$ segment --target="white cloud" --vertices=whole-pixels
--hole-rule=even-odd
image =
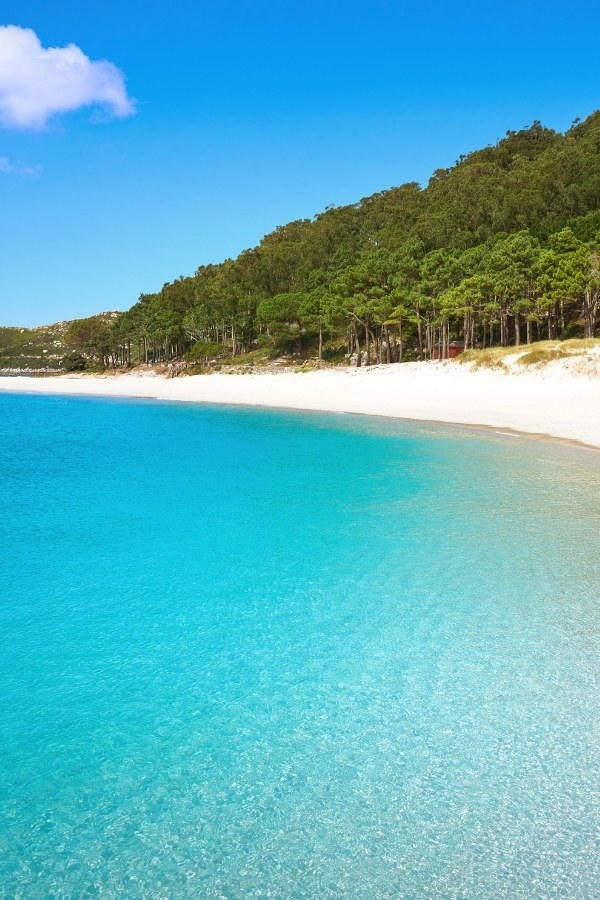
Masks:
[[[59,48],[43,48],[39,39],[33,30],[10,25],[0,27],[0,124],[6,127],[29,129],[44,129],[53,116],[85,107],[100,107],[114,118],[124,118],[135,114],[135,102],[128,96],[123,73],[113,64],[104,60],[92,61],[74,44]]]
[[[41,174],[41,167],[37,166],[31,166],[20,163],[13,163],[6,157],[0,157],[0,175],[11,175],[25,177],[35,177]]]

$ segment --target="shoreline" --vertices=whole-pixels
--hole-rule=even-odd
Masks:
[[[325,369],[302,373],[207,374],[169,379],[154,374],[90,375],[69,375],[41,378],[26,376],[0,377],[0,393],[26,393],[147,399],[366,415],[505,431],[534,438],[564,441],[590,449],[600,450],[600,377],[574,373],[563,363],[557,362],[536,370],[516,373],[493,370],[473,370],[471,366],[443,363],[411,363],[375,366],[361,369],[347,368]]]

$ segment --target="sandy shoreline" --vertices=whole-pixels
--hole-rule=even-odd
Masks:
[[[488,427],[570,440],[600,449],[600,377],[576,374],[560,363],[549,365],[543,369],[515,374],[492,370],[473,370],[467,366],[452,364],[411,363],[358,369],[333,369],[302,373],[267,373],[243,375],[214,374],[168,379],[153,375],[87,376],[76,375],[46,378],[18,377],[0,378],[0,392],[28,392],[55,394],[148,398],[175,401],[199,402],[352,413]]]

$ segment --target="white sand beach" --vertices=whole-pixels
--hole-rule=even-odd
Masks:
[[[143,398],[204,403],[244,405],[352,413],[489,427],[569,440],[600,448],[600,373],[596,362],[563,360],[538,368],[513,367],[511,371],[480,369],[454,363],[413,363],[356,368],[325,369],[303,373],[210,374],[168,379],[152,373],[108,376],[65,375],[45,378],[20,376],[0,379],[0,391]]]

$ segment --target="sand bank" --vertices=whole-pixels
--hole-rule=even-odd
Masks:
[[[164,400],[232,404],[353,413],[471,425],[479,425],[571,440],[600,448],[600,377],[574,373],[558,362],[540,370],[512,373],[490,370],[473,370],[468,366],[451,363],[410,363],[357,369],[342,368],[302,373],[268,373],[241,375],[214,374],[168,379],[153,375],[90,376],[70,375],[48,378],[17,377],[0,379],[0,391],[152,398]]]

